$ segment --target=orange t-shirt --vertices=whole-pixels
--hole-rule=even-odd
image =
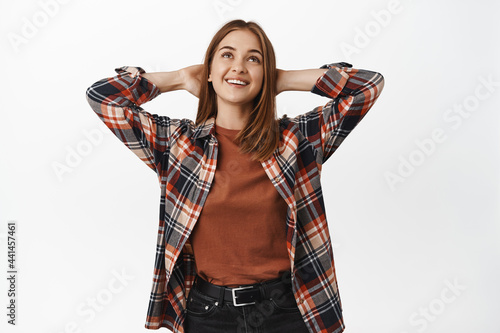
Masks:
[[[215,135],[218,141],[218,153],[215,177],[200,216],[190,237],[196,262],[197,273],[204,279],[214,284],[232,287],[247,284],[252,284],[280,277],[282,273],[291,270],[286,244],[286,226],[287,204],[274,187],[260,162],[250,160],[250,154],[240,154],[234,139],[239,131],[216,126]]]

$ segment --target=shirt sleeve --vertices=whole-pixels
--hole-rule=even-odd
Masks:
[[[317,81],[311,92],[331,99],[324,106],[320,106],[311,111],[293,118],[307,139],[312,143],[318,154],[317,160],[322,164],[334,153],[343,141],[362,119],[374,104],[384,87],[384,78],[380,73],[359,69],[354,69],[350,63],[341,62],[322,66],[326,71]]]
[[[161,94],[159,88],[150,81],[140,75],[146,72],[140,67],[131,67],[125,66],[115,69],[118,75],[98,81],[89,87],[86,92],[87,101],[100,119],[127,147],[152,169],[157,171],[157,164],[161,156],[168,146],[168,141],[173,125],[169,117],[153,115],[143,110],[140,106]]]

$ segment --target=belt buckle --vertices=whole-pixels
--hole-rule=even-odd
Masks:
[[[236,301],[237,296],[236,295],[236,291],[247,289],[255,288],[252,286],[245,286],[247,287],[242,287],[232,288],[231,293],[232,291],[232,296],[233,304],[235,307],[239,306],[252,305],[256,303],[254,302],[249,303],[245,303],[237,304]]]

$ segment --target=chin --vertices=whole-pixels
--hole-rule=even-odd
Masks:
[[[254,99],[242,98],[227,98],[229,99],[225,99],[228,103],[236,105],[243,105],[252,104],[253,106]]]

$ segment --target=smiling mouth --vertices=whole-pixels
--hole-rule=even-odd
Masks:
[[[245,86],[249,84],[248,82],[243,81],[235,79],[228,79],[224,81],[228,82],[227,83],[241,86]]]

